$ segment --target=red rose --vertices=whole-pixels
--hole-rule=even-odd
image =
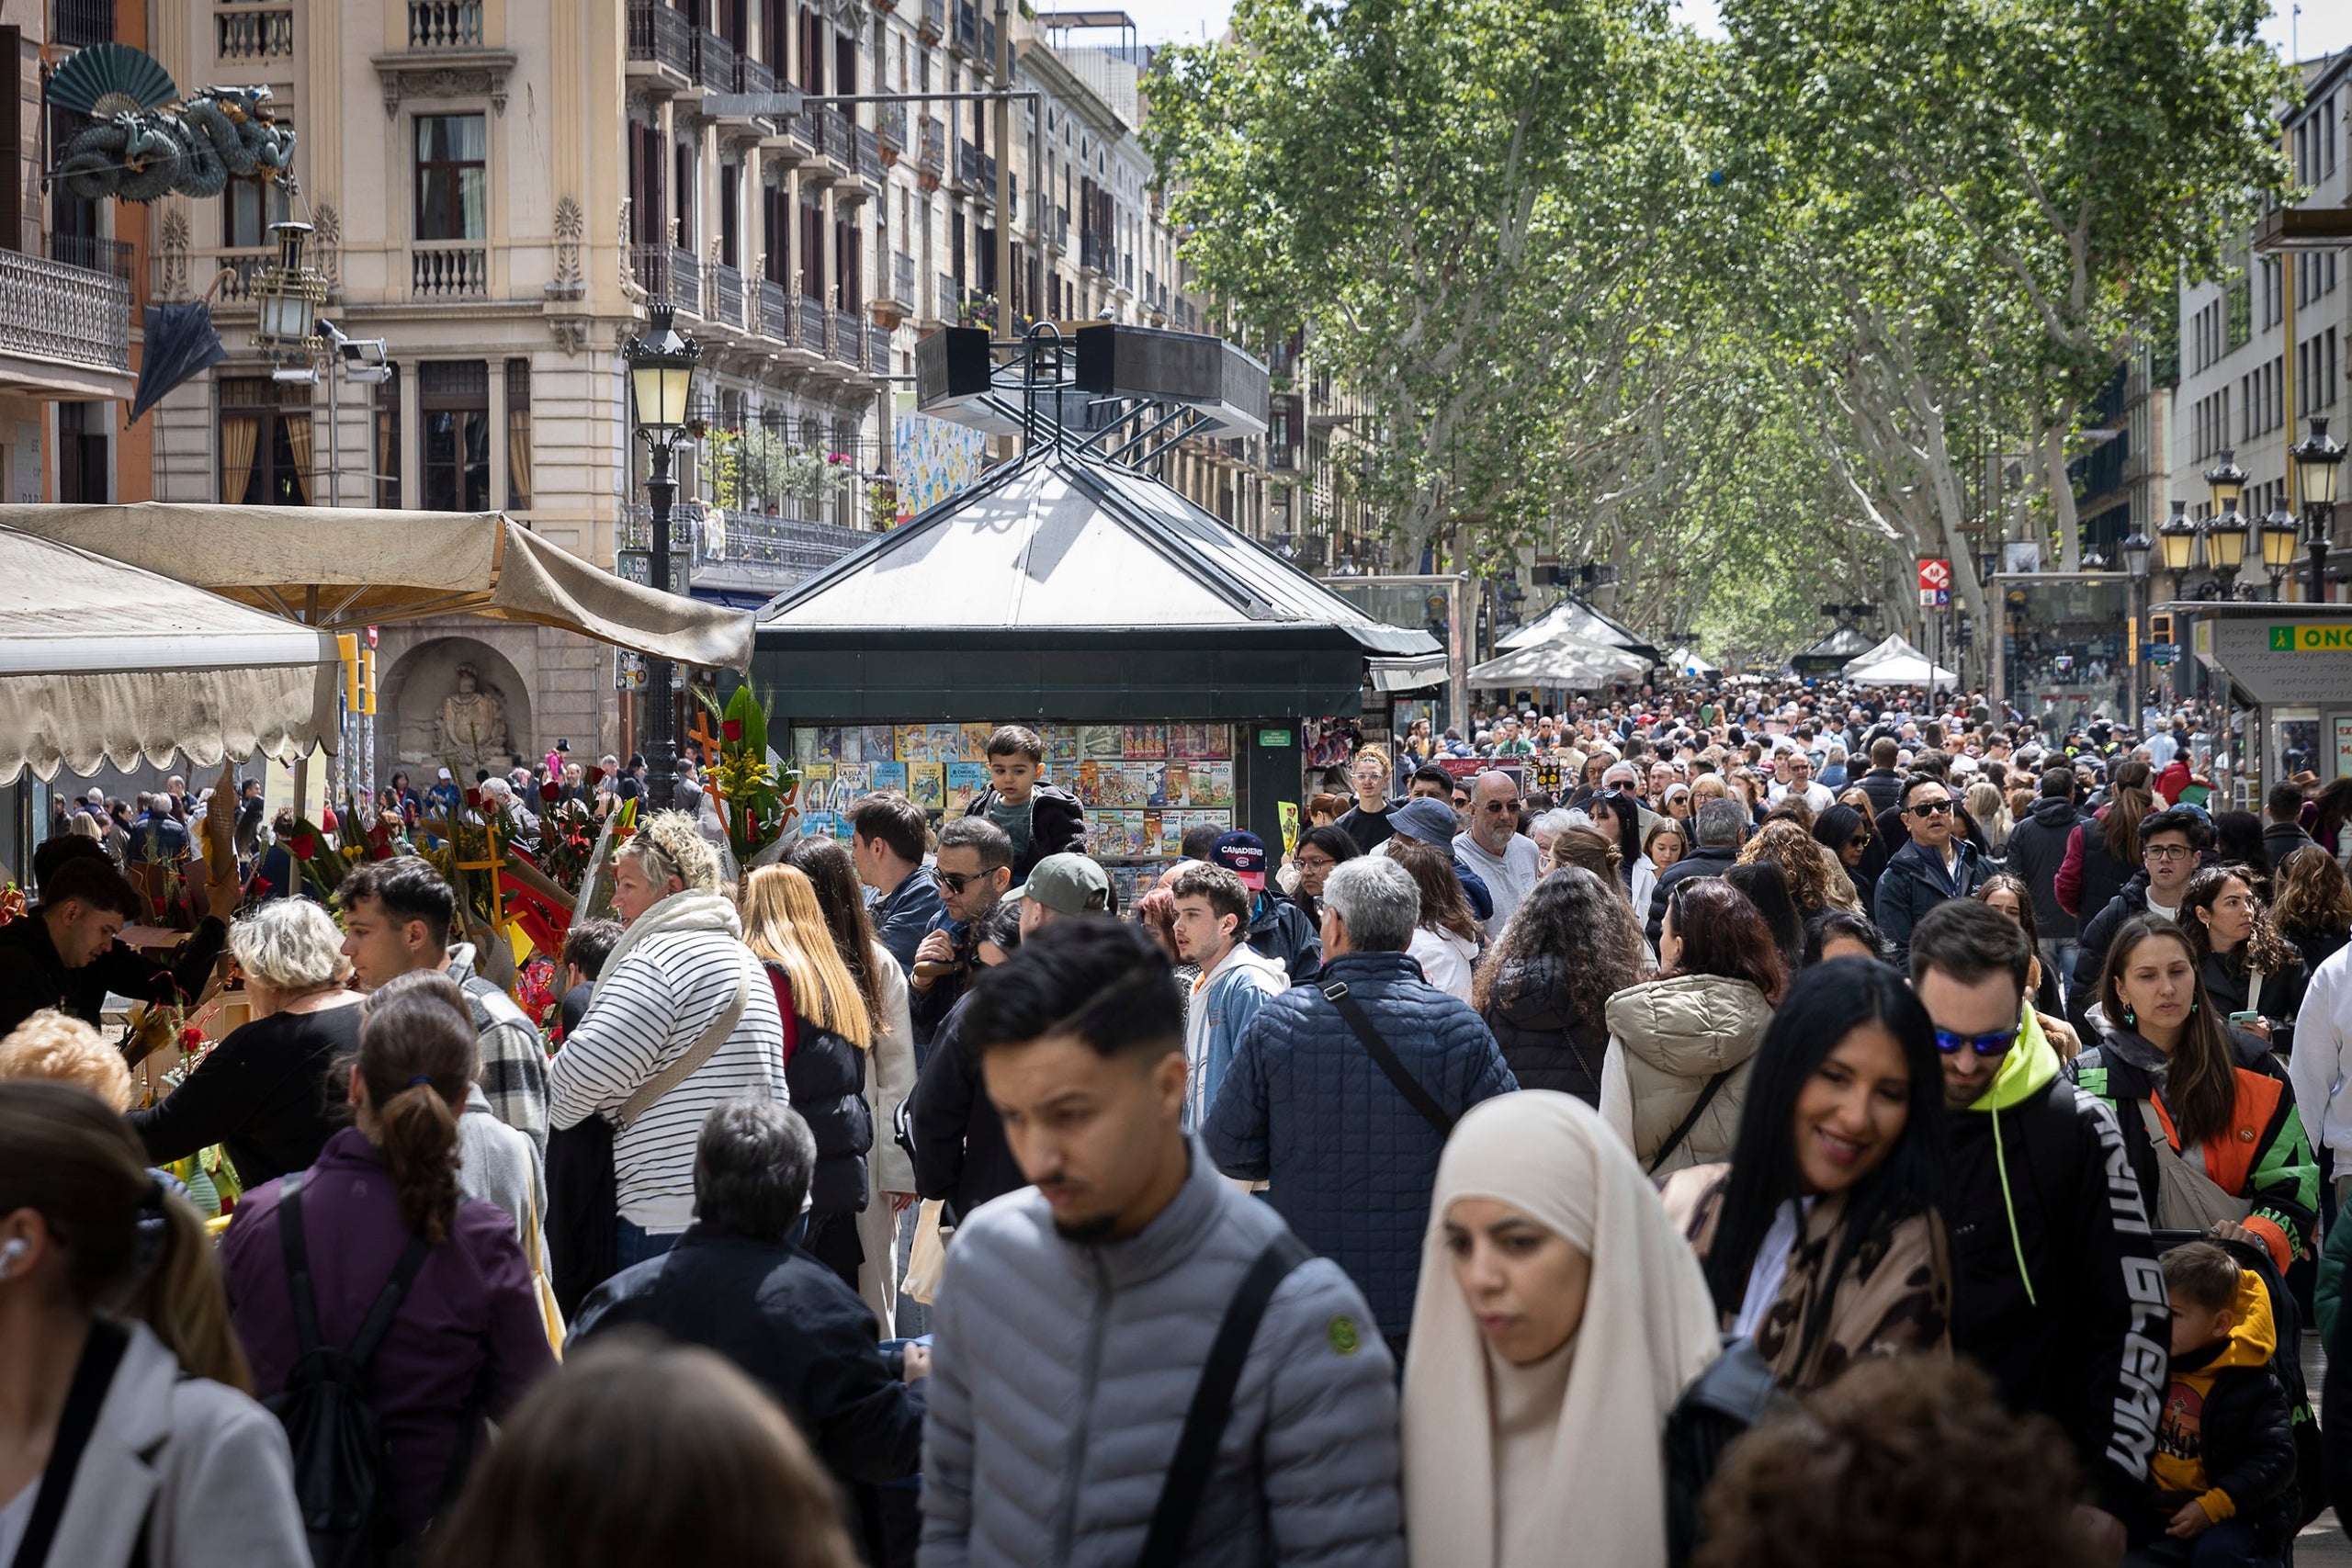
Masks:
[[[482,801],[481,794],[478,788],[468,788],[464,795],[465,804],[470,808],[479,810],[481,807]]]
[[[317,852],[317,841],[314,836],[308,834],[300,834],[291,839],[288,845],[290,852],[298,860],[306,861],[314,858]]]
[[[584,776],[587,783],[592,786],[601,782],[605,775],[605,771],[600,766],[593,766],[587,769]]]
[[[179,1033],[179,1042],[183,1051],[190,1051],[199,1048],[205,1042],[205,1037],[201,1029],[195,1026],[187,1026],[182,1028]]]
[[[539,794],[544,802],[554,802],[560,800],[562,792],[560,784],[552,778],[540,784]]]
[[[726,719],[722,721],[720,728],[722,740],[729,742],[739,742],[744,739],[744,726],[741,720]]]
[[[257,875],[251,880],[249,886],[249,893],[251,897],[258,898],[275,885],[270,880],[265,877]]]

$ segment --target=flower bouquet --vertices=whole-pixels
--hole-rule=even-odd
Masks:
[[[697,697],[720,716],[720,745],[707,770],[707,781],[718,797],[718,807],[738,864],[749,866],[759,853],[782,839],[795,810],[799,775],[794,765],[771,752],[768,746],[768,716],[747,683],[737,687],[722,711],[708,695],[695,688]]]

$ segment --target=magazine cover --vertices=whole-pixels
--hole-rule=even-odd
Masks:
[[[836,816],[829,811],[812,811],[804,814],[800,819],[800,832],[802,837],[819,839],[836,837]]]
[[[1166,727],[1155,725],[1125,726],[1122,730],[1122,756],[1131,759],[1156,760],[1166,756]]]
[[[1189,771],[1193,764],[1180,761],[1170,761],[1161,765],[1153,800],[1158,805],[1181,807],[1188,804],[1187,796]]]
[[[863,762],[845,762],[836,766],[834,793],[837,800],[845,804],[871,793],[874,765]]]
[[[928,736],[929,760],[942,763],[953,762],[961,759],[961,726],[955,723],[939,723],[927,726]]]
[[[1080,759],[1079,729],[1071,726],[1046,726],[1039,732],[1046,743],[1046,761],[1057,774],[1074,769]]]
[[[984,764],[961,761],[945,764],[945,809],[951,815],[961,815],[989,784],[989,772]]]
[[[1234,764],[1229,761],[1193,763],[1187,770],[1187,802],[1188,806],[1229,808],[1235,804]]]
[[[802,769],[802,787],[804,798],[813,802],[822,801],[830,791],[836,771],[836,764],[829,761],[819,761],[807,765]]]
[[[900,761],[881,761],[869,764],[871,771],[871,789],[876,792],[895,792],[904,795],[908,786],[908,765]]]
[[[1183,814],[1183,829],[1186,833],[1202,827],[1215,827],[1220,833],[1231,830],[1231,814],[1229,810],[1209,809],[1187,809]]]
[[[894,726],[888,725],[867,725],[860,728],[861,761],[871,763],[888,762],[898,759],[897,746],[898,739]]]
[[[1124,810],[1120,814],[1124,840],[1121,853],[1127,858],[1149,857],[1158,854],[1157,831],[1157,814],[1137,810]]]
[[[928,727],[919,724],[896,726],[897,733],[896,759],[910,763],[933,761],[930,748]]]
[[[816,753],[818,760],[836,762],[844,760],[844,733],[841,726],[820,726],[817,730]]]
[[[820,760],[818,752],[818,730],[812,727],[795,727],[791,733],[792,754],[795,764],[804,769],[808,765]]]
[[[959,726],[957,760],[985,764],[988,741],[993,734],[996,727],[990,724],[966,722]]]
[[[908,795],[911,802],[928,811],[936,811],[944,808],[944,765],[934,761],[907,763],[909,783]]]
[[[1205,756],[1206,726],[1197,724],[1170,724],[1166,728],[1166,756],[1170,759],[1192,759]]]
[[[1091,725],[1080,727],[1078,732],[1079,754],[1082,760],[1116,760],[1122,756],[1122,733],[1119,727],[1111,725]]]

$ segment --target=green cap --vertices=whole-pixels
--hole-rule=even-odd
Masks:
[[[1033,867],[1026,881],[1007,896],[1013,899],[1032,899],[1060,915],[1070,916],[1091,911],[1102,912],[1109,908],[1109,878],[1101,865],[1082,853],[1066,852],[1045,857]]]

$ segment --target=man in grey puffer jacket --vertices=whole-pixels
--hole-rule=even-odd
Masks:
[[[1219,1324],[1254,1261],[1284,1232],[1282,1219],[1222,1178],[1181,1126],[1186,1083],[1182,1005],[1166,958],[1131,926],[1082,918],[1049,926],[978,981],[962,1021],[1022,1169],[1038,1184],[985,1204],[959,1228],[938,1295],[923,1462],[922,1568],[1046,1564],[1060,1568],[1125,1568],[1136,1562]],[[1334,1263],[1310,1257],[1282,1280],[1258,1325],[1181,1559],[1187,1568],[1262,1568],[1278,1563],[1403,1568],[1395,1368],[1361,1294]]]

